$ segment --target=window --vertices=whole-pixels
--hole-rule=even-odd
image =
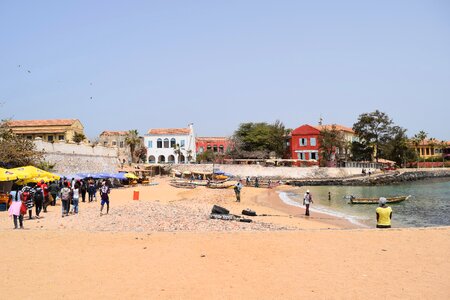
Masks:
[[[204,152],[204,148],[203,147],[199,147],[199,153],[203,153]]]
[[[108,144],[107,140],[106,142],[105,140],[103,143],[103,147],[104,145],[106,147]]]
[[[180,142],[180,146],[181,148],[185,147],[185,140],[181,140]]]
[[[176,146],[176,142],[175,138],[172,138],[170,141],[170,147],[173,148]]]
[[[303,152],[298,152],[297,155],[299,160],[304,160],[305,158],[305,156]]]
[[[164,140],[164,148],[169,148],[169,140],[170,139],[166,138]]]
[[[310,155],[310,159],[313,160],[317,160],[317,153],[315,152],[311,152]]]
[[[219,146],[219,151],[220,153],[224,153],[224,146],[222,145]]]
[[[59,135],[58,137],[58,141],[59,139],[60,141],[65,139],[64,135]]]
[[[207,145],[207,151],[211,151],[212,147],[211,149],[211,145]]]
[[[300,144],[300,146],[306,146],[307,144],[307,139],[305,138],[300,138],[299,142]]]
[[[156,161],[155,156],[151,155],[150,157],[149,155],[149,163],[155,163]]]
[[[316,138],[310,138],[310,145],[312,146],[316,146]]]
[[[157,148],[162,148],[162,139],[158,138],[160,139],[157,139]]]
[[[48,142],[53,142],[54,140],[54,136],[48,136],[47,138]]]
[[[28,140],[32,140],[34,138],[30,135],[28,136],[27,137]]]
[[[120,141],[119,146],[120,148],[124,148],[124,142],[122,141]]]
[[[117,142],[116,141],[112,141],[112,146],[116,146],[117,144]]]
[[[153,147],[152,143],[153,145],[152,141],[148,141],[148,148],[152,148]]]
[[[218,152],[218,148],[217,145],[214,145],[213,147],[213,151],[214,153]]]

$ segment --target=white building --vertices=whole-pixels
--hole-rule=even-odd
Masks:
[[[147,149],[147,153],[148,163],[184,163],[195,162],[196,158],[196,148],[193,124],[189,124],[187,128],[176,128],[150,129],[144,137],[144,142]]]

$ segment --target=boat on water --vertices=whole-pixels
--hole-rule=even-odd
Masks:
[[[349,203],[352,204],[378,204],[379,200],[379,198],[357,198],[353,196],[350,196],[349,199],[350,200]],[[387,203],[396,203],[401,202],[410,198],[412,196],[410,195],[406,196],[400,196],[390,197],[386,197]]]

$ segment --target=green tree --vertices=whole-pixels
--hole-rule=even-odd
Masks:
[[[37,151],[35,145],[32,141],[15,134],[9,126],[6,120],[0,121],[0,167],[8,168],[12,168],[24,166],[29,165],[39,166],[43,160],[43,156],[42,152]]]
[[[430,150],[430,154],[432,159],[432,163],[434,163],[435,148],[437,145],[437,140],[434,138],[430,138],[428,142],[429,147],[431,148]]]
[[[373,153],[373,148],[368,145],[363,141],[353,141],[351,145],[351,151],[353,160],[358,161],[370,161]]]
[[[328,165],[328,167],[335,156],[337,161],[338,158],[336,154],[338,149],[341,150],[345,147],[345,137],[341,131],[337,130],[336,125],[332,125],[331,128],[324,127],[320,132],[318,139],[319,144],[319,148],[321,159],[321,163],[323,166]]]
[[[135,150],[138,145],[140,145],[141,141],[141,140],[139,137],[138,131],[135,129],[133,130],[129,130],[125,139],[125,143],[129,146],[130,150],[132,164],[133,163],[135,162]]]
[[[353,125],[353,129],[360,139],[364,141],[365,144],[373,149],[376,161],[378,162],[380,145],[386,142],[390,137],[392,129],[392,121],[387,114],[386,114],[377,110],[370,113],[364,113],[360,115],[357,122]]]
[[[78,144],[85,140],[86,138],[86,136],[82,133],[78,133],[76,132],[73,137],[72,141]]]
[[[420,150],[418,147],[423,144],[426,138],[427,138],[427,134],[425,131],[421,131],[413,136],[412,141],[413,144],[417,150],[417,168],[419,168],[420,154]]]
[[[437,146],[438,146],[438,149],[440,149],[440,152],[442,156],[442,164],[443,162],[442,167],[446,166],[445,165],[445,149],[449,148],[448,147],[448,145],[446,141],[440,141]]]
[[[395,161],[397,165],[401,166],[403,162],[409,161],[415,159],[416,155],[415,151],[413,151],[409,145],[409,141],[406,134],[406,130],[399,126],[394,126],[392,129],[391,136],[385,144],[380,149],[384,157],[389,160]]]
[[[283,123],[277,120],[274,124],[269,124],[264,122],[260,123],[242,123],[232,136],[233,149],[230,153],[233,158],[268,158],[270,152],[274,152],[278,157],[282,157],[286,150],[286,132],[287,132]]]

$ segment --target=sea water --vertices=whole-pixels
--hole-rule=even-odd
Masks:
[[[376,217],[375,210],[378,204],[349,204],[349,200],[346,196],[351,195],[362,198],[371,198],[388,197],[406,195],[412,195],[409,199],[399,203],[389,204],[393,210],[393,216],[392,223],[393,227],[418,227],[441,226],[450,226],[450,179],[445,178],[404,183],[400,184],[381,186],[328,186],[298,187],[288,192],[280,192],[280,199],[288,205],[298,206],[302,206],[302,202],[303,196],[308,188],[312,194],[314,203],[311,206],[311,212],[319,212],[344,218],[355,224],[365,227],[374,227],[376,223]],[[331,200],[328,200],[328,192],[331,192]]]

